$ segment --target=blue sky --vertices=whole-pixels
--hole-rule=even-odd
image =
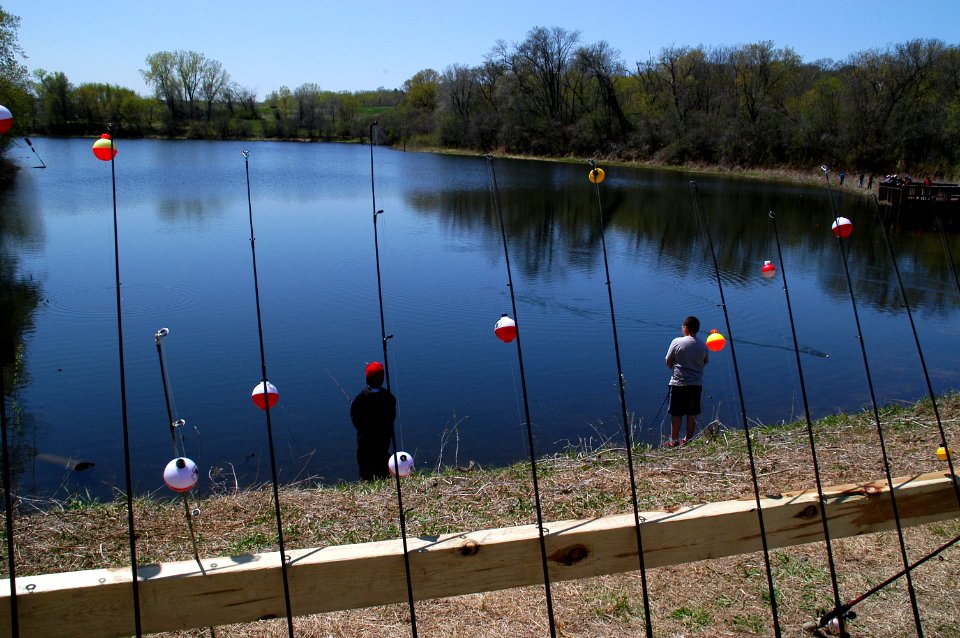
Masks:
[[[451,63],[478,65],[499,38],[510,44],[521,41],[534,25],[581,31],[581,43],[589,44],[604,40],[621,52],[621,57],[630,67],[669,46],[737,45],[771,39],[777,47],[790,47],[807,61],[825,58],[843,60],[852,53],[918,38],[937,38],[954,45],[960,43],[960,0],[868,1],[723,0],[650,3],[645,0],[600,0],[593,2],[484,0],[468,3],[432,0],[366,3],[318,0],[167,0],[161,3],[138,0],[0,0],[0,8],[21,18],[19,41],[28,55],[27,68],[64,72],[72,83],[103,82],[122,85],[144,94],[149,93],[139,73],[148,55],[163,50],[193,50],[221,62],[234,81],[257,92],[260,98],[284,85],[292,89],[310,81],[332,91],[399,87],[416,72],[428,67],[441,71]]]

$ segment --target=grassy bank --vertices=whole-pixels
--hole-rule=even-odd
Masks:
[[[773,635],[762,553],[648,570],[653,627],[657,636],[718,636]],[[527,464],[501,468],[453,468],[403,479],[409,535],[428,535],[527,524],[535,519]],[[125,503],[74,499],[41,509],[21,501],[16,526],[17,568],[20,575],[128,565]],[[641,510],[667,510],[678,505],[754,497],[743,431],[712,427],[683,449],[637,448],[637,478]],[[280,489],[287,547],[291,548],[326,546],[399,537],[392,481],[324,486],[303,484]],[[545,521],[629,512],[630,487],[622,448],[579,449],[542,459],[540,480]],[[417,603],[418,631],[425,636],[543,636],[548,634],[542,586]],[[554,602],[560,635],[581,637],[643,635],[643,604],[638,572],[553,584]],[[264,488],[208,497],[199,504],[201,512],[195,521],[201,555],[210,557],[276,550],[271,490]],[[860,414],[831,416],[815,423],[817,453],[824,485],[883,479],[884,471],[872,409]],[[818,608],[832,608],[832,592],[823,543],[771,551],[784,636],[801,636],[801,623],[815,618]],[[812,461],[806,423],[751,430],[761,489],[765,493],[814,487]],[[946,469],[934,456],[941,439],[929,402],[882,409],[881,418],[893,476]],[[953,547],[915,571],[915,580],[926,636],[960,636],[960,552]],[[895,532],[833,541],[842,599],[852,599],[902,568]],[[164,493],[135,500],[140,564],[192,558],[181,502]],[[296,619],[298,636],[408,636],[408,608],[397,605]],[[912,636],[916,630],[902,579],[856,607],[855,636]],[[960,523],[952,521],[906,529],[907,552],[914,561],[960,534]],[[283,621],[217,628],[217,636],[285,636]],[[950,395],[938,401],[949,441],[960,435],[960,395]],[[206,630],[175,635],[209,635]]]
[[[649,169],[658,170],[776,182],[787,184],[797,184],[825,188],[823,173],[818,166],[812,166],[807,169],[783,166],[772,168],[722,166],[698,162],[679,165],[673,164],[665,164],[649,161],[624,160],[611,157],[596,159],[598,165],[609,171],[611,167],[622,167],[634,169]],[[859,175],[847,175],[842,187],[837,176],[839,169],[831,167],[831,186],[834,190],[859,194],[865,197],[879,193],[879,183],[883,176],[875,174],[871,188],[867,188],[869,175],[864,178],[863,188],[859,188]],[[494,156],[499,158],[584,164],[587,158],[575,157],[552,157],[519,155],[495,152]],[[425,152],[454,155],[483,156],[476,151],[433,147],[415,148],[411,146],[395,149],[413,152]]]

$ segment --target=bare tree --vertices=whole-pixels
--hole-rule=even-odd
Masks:
[[[147,84],[153,87],[155,96],[168,107],[171,120],[177,120],[178,106],[181,90],[176,68],[176,57],[173,52],[161,51],[150,55],[146,59],[148,68],[139,71]]]
[[[177,76],[182,94],[182,98],[186,104],[189,117],[194,117],[197,111],[195,101],[201,82],[205,60],[202,54],[191,51],[180,51],[175,52],[175,67]]]
[[[200,73],[199,96],[204,102],[206,119],[208,123],[211,118],[214,103],[225,98],[231,77],[217,60],[205,59]]]

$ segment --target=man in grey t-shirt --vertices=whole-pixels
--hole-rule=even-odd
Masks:
[[[704,343],[696,338],[701,323],[695,316],[689,316],[683,321],[682,328],[683,336],[673,339],[668,349],[665,360],[672,373],[669,383],[670,391],[670,405],[668,412],[671,416],[671,437],[667,444],[669,448],[687,444],[693,438],[696,428],[696,417],[701,411],[701,401],[703,370],[708,361],[708,349]],[[682,421],[686,415],[686,436],[678,441]]]

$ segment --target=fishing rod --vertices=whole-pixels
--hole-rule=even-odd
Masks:
[[[135,621],[135,630],[138,638],[142,635],[136,540],[133,508],[131,464],[130,459],[129,428],[127,408],[122,319],[122,305],[120,273],[117,202],[115,159],[117,152],[111,133],[113,129],[112,124],[107,124],[108,133],[103,135],[94,144],[92,150],[98,159],[110,162],[113,200],[113,226],[114,248],[116,305],[119,364],[119,373],[125,477],[129,548],[131,557],[132,587]]]
[[[778,614],[775,590],[760,495],[760,490],[749,425],[735,350],[734,341],[717,260],[711,234],[702,214],[698,187],[696,181],[691,181],[690,185],[695,216],[706,237],[713,263],[727,332],[727,339],[730,345],[732,361],[736,380],[749,460],[764,559],[774,628],[776,638],[780,638],[782,634]]]
[[[47,167],[32,144],[30,138],[24,137],[25,142],[30,148],[36,156],[39,161],[41,162],[41,166],[35,166],[32,168],[40,168],[45,169]]]
[[[249,166],[249,151],[245,149],[242,153],[245,165],[250,233],[250,239],[256,307],[262,380],[257,389],[263,391],[263,405],[266,416],[267,435],[271,468],[272,488],[277,529],[287,626],[289,638],[293,638],[294,634],[288,574],[287,557],[285,551],[281,512],[280,506],[277,473],[270,408],[271,398],[269,397],[271,385],[268,380],[266,366],[258,279],[256,262],[255,243]]]
[[[888,483],[902,561],[904,565],[908,591],[918,637],[923,638],[923,633],[916,593],[909,568],[910,564],[906,548],[902,524],[897,503],[892,475],[871,374],[850,274],[843,239],[852,232],[852,223],[845,218],[840,217],[833,194],[829,176],[829,169],[825,164],[820,166],[825,179],[834,220],[832,226],[840,253],[847,283],[859,342],[879,441],[886,478]]]
[[[955,477],[952,455],[949,450],[940,413],[916,327],[911,308],[890,239],[884,223],[880,215],[880,208],[878,199],[874,193],[873,200],[875,209],[882,236],[896,276],[904,306],[908,317],[927,388],[941,439],[941,445],[946,452],[946,458],[950,475]],[[956,481],[951,482],[960,507],[960,487]]]
[[[825,501],[813,429],[795,325],[781,245],[777,226],[775,213],[771,210],[768,215],[772,225],[776,242],[779,263],[792,337],[793,341],[802,399],[812,460],[828,563],[835,606],[839,608],[841,604],[839,586],[829,527]],[[845,631],[845,618],[842,614],[837,617],[838,628],[841,634]]]
[[[636,480],[633,457],[633,438],[629,422],[625,396],[624,380],[619,347],[612,288],[605,239],[605,225],[599,184],[604,180],[604,171],[597,167],[595,161],[592,159],[588,162],[591,168],[588,179],[593,183],[596,196],[599,221],[601,242],[609,304],[618,380],[619,395],[621,407],[633,507],[638,557],[640,567],[646,631],[648,638],[652,637],[653,633],[641,529]]]
[[[818,627],[827,627],[835,619],[842,618],[849,615],[851,619],[856,616],[849,611],[856,605],[878,592],[906,574],[907,575],[926,562],[959,542],[960,542],[960,535],[934,550],[930,553],[893,575],[873,587],[866,592],[826,613],[821,617],[817,624]]]
[[[182,419],[175,419],[172,407],[162,341],[169,333],[169,329],[165,327],[157,331],[154,336],[158,355],[169,427],[175,458],[178,467],[181,471],[186,467],[179,464],[190,459],[181,458],[186,456],[183,449],[181,435],[181,446],[177,445],[177,432],[186,422]],[[207,575],[200,559],[195,532],[192,520],[193,516],[190,508],[187,495],[188,490],[180,491],[183,502],[186,520],[191,538],[194,558],[202,574]],[[193,481],[191,488],[197,482]]]
[[[174,454],[176,458],[168,464],[164,471],[164,480],[167,486],[181,495],[184,507],[185,518],[191,539],[194,558],[202,575],[206,577],[206,572],[200,559],[195,531],[193,524],[193,516],[199,513],[199,509],[191,512],[187,494],[197,485],[197,465],[185,456],[182,433],[180,445],[177,444],[177,431],[185,425],[185,420],[174,418],[162,342],[163,338],[169,335],[169,329],[165,327],[156,332],[154,336],[157,349],[163,386],[165,402]],[[215,638],[214,627],[209,627],[211,638]]]
[[[532,480],[540,550],[546,597],[548,619],[551,638],[556,638],[557,634],[553,606],[546,549],[536,458],[529,407],[529,403],[524,370],[519,325],[515,325],[514,329],[521,383],[528,446],[531,465]],[[494,164],[492,155],[486,156],[491,178],[493,204],[498,217],[504,251],[507,276],[514,321],[518,319],[517,308],[510,264],[508,247]]]
[[[384,212],[377,209],[374,170],[374,130],[379,122],[375,121],[370,124],[369,131],[372,203],[373,207],[373,219],[375,246],[375,255],[382,347],[384,363],[384,374],[387,392],[391,392],[388,356],[388,341],[393,335],[386,335],[382,290],[377,223],[377,217]],[[393,472],[397,497],[403,554],[408,601],[408,606],[411,619],[411,631],[413,638],[417,638],[417,628],[406,529],[406,521],[403,503],[399,467]],[[392,458],[395,466],[399,466],[396,428],[391,427]]]
[[[15,638],[19,638],[19,628],[18,607],[16,587],[16,565],[15,556],[11,478],[9,459],[7,418],[6,409],[3,362],[0,362],[0,436],[2,436],[2,464],[5,516],[6,545],[7,547],[10,595],[11,634]]]

